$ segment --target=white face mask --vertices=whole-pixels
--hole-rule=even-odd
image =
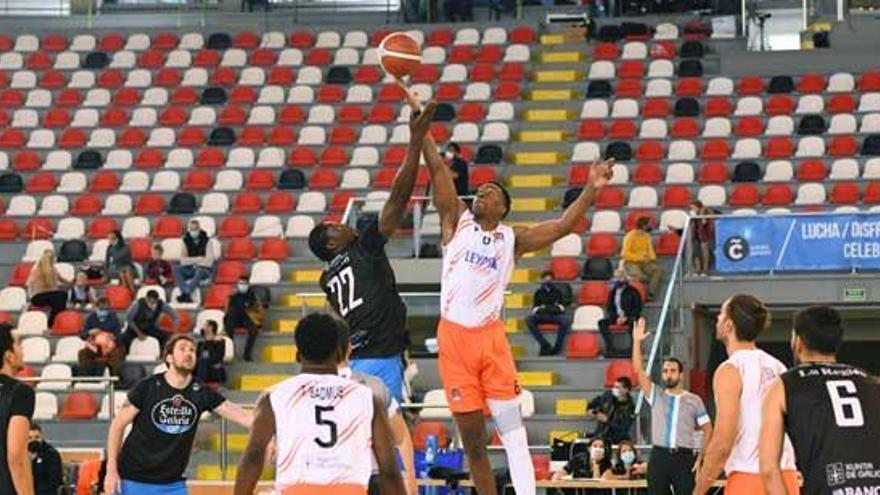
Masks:
[[[590,449],[591,459],[595,460],[599,460],[603,458],[604,456],[604,448],[600,447],[591,447]]]
[[[630,465],[634,462],[635,458],[635,453],[630,451],[626,451],[628,452],[623,452],[621,455],[621,459],[625,465]]]
[[[238,284],[237,287],[240,292],[246,292],[248,289],[248,284]]]
[[[444,154],[446,159],[450,160],[453,159],[454,155],[451,151],[446,151]]]

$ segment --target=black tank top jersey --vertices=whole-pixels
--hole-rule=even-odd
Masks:
[[[844,364],[828,363],[800,365],[781,375],[786,397],[785,427],[794,447],[798,466],[804,477],[803,495],[855,495],[880,494],[880,381],[859,368]]]
[[[334,257],[322,274],[320,284],[328,299],[331,306],[349,325],[352,348],[352,358],[380,358],[399,355],[403,350],[407,309],[397,290],[395,275],[385,252],[386,238],[379,232],[377,220],[369,220],[359,229],[358,237],[348,249]]]

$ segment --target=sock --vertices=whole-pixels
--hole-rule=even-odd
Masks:
[[[517,495],[535,495],[536,489],[534,470],[528,446],[527,433],[522,421],[518,399],[499,400],[488,399],[487,403],[490,409],[496,428],[499,433],[506,453],[511,480]]]

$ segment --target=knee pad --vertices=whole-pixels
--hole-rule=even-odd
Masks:
[[[487,404],[489,408],[496,428],[502,436],[507,433],[523,427],[523,422],[520,408],[519,399],[513,399],[499,400],[493,399],[487,399]]]

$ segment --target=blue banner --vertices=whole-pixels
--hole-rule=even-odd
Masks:
[[[716,244],[715,248],[716,270],[722,272],[812,271],[838,271],[856,269],[880,269],[880,213],[865,214],[833,214],[725,217],[716,219]]]

